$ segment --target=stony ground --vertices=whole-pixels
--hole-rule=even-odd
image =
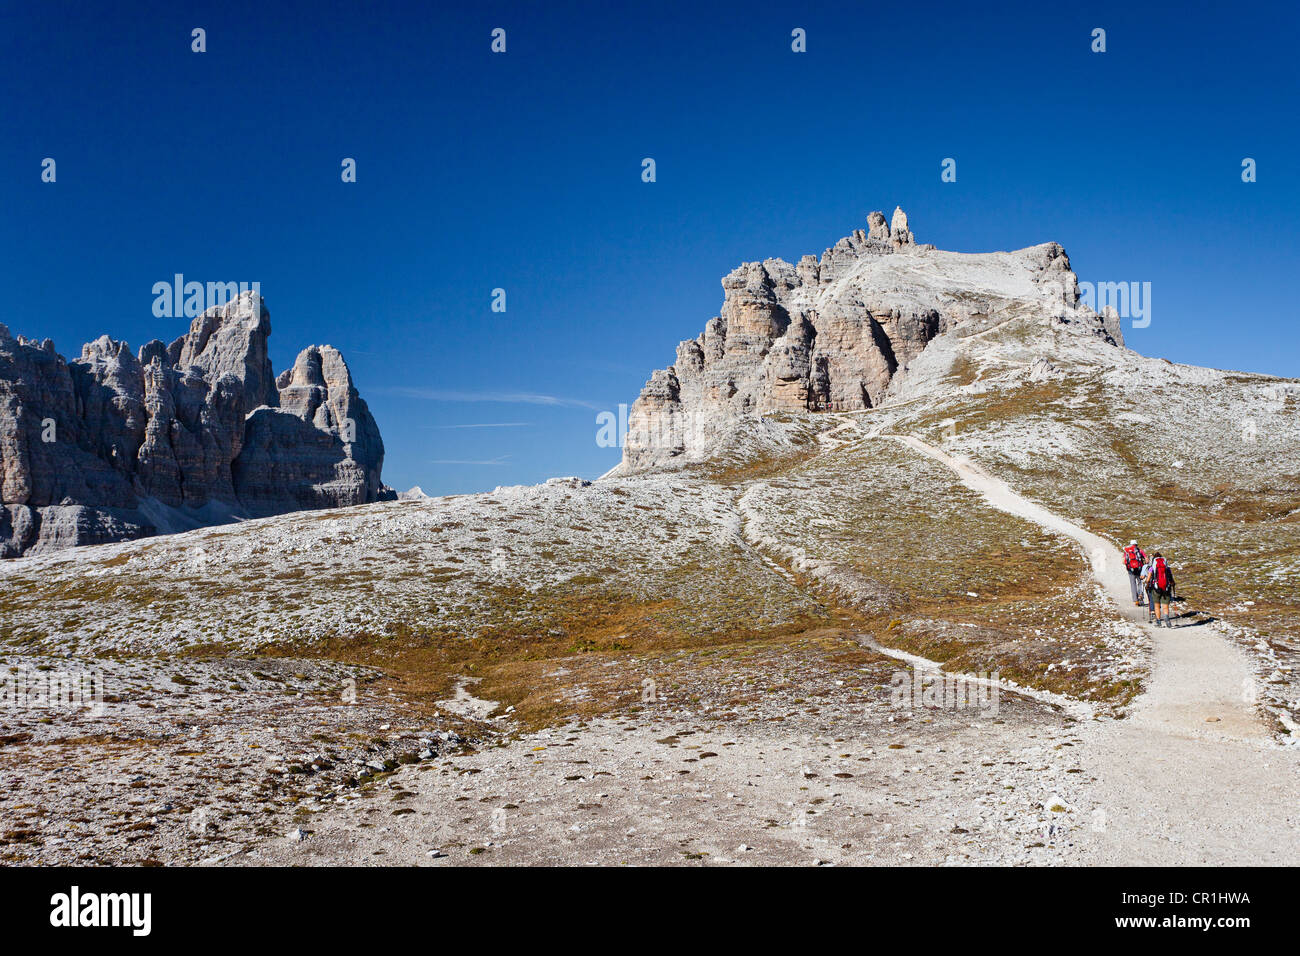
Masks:
[[[1264,381],[1048,342],[1011,319],[930,345],[886,407],[792,422],[789,446],[670,474],[495,489],[494,493],[308,513],[6,562],[0,568],[0,859],[44,863],[991,863],[1281,863],[1295,860],[1297,788],[1297,486],[1293,396],[1269,397]],[[1181,574],[1178,629],[1154,630],[1123,599],[1113,546],[1131,535],[1167,550]],[[1139,440],[1147,409],[1118,388],[1140,363],[1194,440],[1158,447]],[[55,675],[96,675],[100,709],[37,706],[19,692]]]
[[[254,841],[288,834],[305,815],[406,764],[463,749],[467,737],[483,733],[481,725],[449,711],[445,719],[412,722],[408,706],[380,690],[378,674],[327,662],[284,659],[157,662],[149,659],[99,660],[8,656],[1,663],[15,688],[30,696],[54,674],[90,681],[80,707],[5,707],[0,733],[0,860],[68,865],[216,861]]]
[[[727,719],[705,713],[652,707],[634,718],[604,718],[524,736],[496,749],[396,776],[375,791],[313,821],[306,842],[266,841],[238,860],[246,863],[545,864],[755,864],[1051,862],[1060,858],[1088,824],[1089,815],[1050,810],[1059,799],[1079,800],[1074,754],[1079,728],[1040,703],[1004,700],[997,717],[895,711],[887,702],[863,700],[837,690],[810,703],[780,693]]]
[[[521,734],[508,719],[475,720],[468,690],[419,720],[370,673],[294,660],[190,662],[163,672],[139,661],[96,663],[113,693],[102,714],[20,711],[5,721],[1,762],[4,857],[12,863],[188,863],[675,862],[742,860],[765,862],[1040,860],[1069,841],[1052,799],[1078,800],[1069,749],[1077,744],[1079,717],[1017,694],[970,695],[961,707],[927,710],[912,693],[911,669],[872,651],[852,632],[826,629],[762,650],[753,661],[716,659],[696,651],[652,670],[629,660],[640,697],[621,713]],[[37,663],[68,672],[73,661]]]
[[[36,650],[47,646],[61,653],[165,652],[215,644],[245,652],[284,642],[315,644],[337,637],[380,635],[411,627],[461,634],[535,628],[540,617],[567,603],[682,604],[693,608],[689,627],[697,634],[731,630],[743,624],[779,625],[820,613],[820,604],[772,573],[743,540],[731,490],[698,479],[649,477],[596,485],[576,479],[478,494],[303,513],[108,546],[84,548],[7,562],[0,587],[0,642]]]

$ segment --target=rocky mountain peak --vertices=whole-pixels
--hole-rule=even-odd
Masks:
[[[863,410],[884,402],[894,383],[932,341],[972,322],[991,322],[993,316],[1010,315],[1013,306],[1029,306],[1047,319],[1067,311],[1082,334],[1112,346],[1123,343],[1117,322],[1100,318],[1079,304],[1078,282],[1060,245],[1048,243],[1011,252],[966,254],[942,251],[916,242],[906,213],[897,206],[888,224],[882,211],[868,213],[866,230],[858,229],[817,256],[804,255],[795,266],[777,258],[744,263],[722,279],[724,298],[719,314],[707,322],[701,335],[679,344],[674,365],[654,373],[631,410],[620,473],[702,460],[714,454],[723,440],[747,429],[760,431],[773,413]]]
[[[268,341],[271,330],[269,314],[259,293],[246,290],[222,306],[210,308],[193,319],[189,331],[168,346],[167,353],[173,364],[181,368],[194,368],[206,379],[217,380],[229,375],[238,380],[242,398],[241,407],[245,415],[258,406],[279,404],[269,354]]]
[[[331,346],[309,346],[277,381],[269,356],[270,316],[259,293],[246,292],[195,317],[187,332],[167,345],[155,339],[133,354],[128,344],[104,334],[83,346],[77,360],[65,361],[48,338],[39,345],[0,330],[0,556],[186,529],[199,525],[301,509],[349,505],[393,497],[380,480],[384,446],[378,428],[355,387],[343,356]]]

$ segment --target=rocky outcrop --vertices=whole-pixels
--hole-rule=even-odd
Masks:
[[[356,390],[340,352],[326,345],[304,349],[293,368],[276,379],[268,355],[269,314],[257,293],[248,293],[196,317],[187,333],[168,345],[154,340],[136,352],[105,335],[83,346],[79,359],[65,361],[48,338],[40,343],[0,331],[0,556],[136,537],[298,509],[351,505],[393,497],[380,480],[384,449],[376,424]]]
[[[881,403],[895,378],[934,340],[972,319],[984,320],[1010,302],[1040,305],[1045,313],[1080,310],[1078,283],[1061,246],[1051,242],[1014,252],[971,255],[940,251],[916,241],[905,212],[897,207],[888,223],[882,212],[869,213],[866,225],[816,257],[805,255],[795,266],[777,258],[743,264],[723,279],[724,300],[719,315],[708,321],[698,338],[680,343],[674,365],[654,373],[630,411],[621,473],[710,458],[725,439],[775,413],[861,410]],[[1120,344],[1119,324],[1088,313],[1084,324],[1113,344]]]
[[[280,407],[259,407],[246,418],[244,446],[234,465],[234,480],[242,503],[251,514],[266,515],[291,510],[346,506],[396,497],[381,486],[380,475],[384,451],[378,428],[357,391],[341,353],[329,345],[308,347],[299,354],[294,365],[275,381]]]

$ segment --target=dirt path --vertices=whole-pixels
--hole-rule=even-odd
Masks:
[[[1126,618],[1143,623],[1153,642],[1152,677],[1126,720],[1096,723],[1085,737],[1083,764],[1095,777],[1092,834],[1078,846],[1077,862],[1121,864],[1293,864],[1300,854],[1300,761],[1295,750],[1282,748],[1271,738],[1255,706],[1256,685],[1244,653],[1209,624],[1165,629],[1145,625],[1145,610],[1133,607],[1120,553],[1112,544],[1025,498],[974,463],[909,436],[888,436],[949,468],[993,506],[1076,540],[1088,555],[1094,575]]]

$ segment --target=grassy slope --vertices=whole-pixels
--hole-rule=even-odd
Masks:
[[[907,423],[907,430],[977,459],[1023,492],[1120,544],[1133,537],[1163,553],[1177,570],[1181,592],[1205,612],[1293,641],[1300,641],[1300,428],[1279,423],[1271,436],[1256,432],[1254,442],[1243,440],[1243,418],[1226,407],[1216,416],[1196,389],[1166,382],[1134,396],[1098,380],[1032,385],[930,410]],[[1136,420],[1138,415],[1150,418],[1153,403],[1165,411],[1163,425]],[[1030,435],[1026,453],[1026,425],[1040,428],[1046,422],[1050,430]],[[956,435],[944,441],[948,421],[957,420]]]
[[[314,655],[381,667],[392,675],[393,689],[424,703],[449,696],[460,676],[477,677],[475,693],[514,706],[526,724],[637,706],[644,679],[725,688],[742,661],[753,687],[775,678],[798,655],[845,661],[849,670],[879,662],[852,637],[861,632],[967,671],[992,671],[1025,684],[1121,705],[1134,694],[1144,670],[1145,639],[1116,622],[1074,545],[988,506],[945,469],[890,440],[857,438],[835,450],[820,448],[811,435],[837,427],[844,417],[808,415],[787,423],[799,438],[777,454],[737,446],[716,462],[667,475],[617,479],[581,489],[559,485],[297,515],[11,563],[0,577],[0,639],[14,649],[165,655]],[[1180,574],[1181,590],[1199,610],[1245,624],[1280,646],[1300,638],[1300,481],[1295,396],[1275,407],[1251,399],[1263,379],[1184,371],[1144,359],[1140,388],[1121,387],[1103,363],[1034,382],[1023,375],[1023,350],[1038,348],[1024,323],[998,325],[960,354],[939,394],[856,416],[866,429],[881,421],[980,460],[1023,492],[1117,542],[1135,536],[1166,551]],[[1140,418],[1154,403],[1167,411],[1160,444]],[[1256,416],[1254,442],[1242,441],[1242,414]],[[1017,361],[998,364],[998,346],[1009,343]]]
[[[754,487],[746,497],[754,534],[785,551],[793,567],[812,565],[815,579],[870,614],[869,630],[883,643],[946,662],[949,669],[990,672],[1036,687],[1122,705],[1135,693],[1144,672],[1142,639],[1117,622],[1113,610],[1089,578],[1087,564],[1074,543],[1046,533],[1035,525],[993,509],[943,467],[888,439],[876,438],[856,442]]]
[[[1263,376],[1190,368],[1120,352],[1118,367],[1061,364],[1068,374],[1037,382],[1007,374],[1006,366],[975,349],[972,362],[954,363],[947,385],[968,385],[964,392],[931,395],[894,410],[893,430],[915,435],[976,460],[1024,494],[1120,545],[1135,537],[1149,550],[1160,550],[1176,569],[1183,612],[1218,619],[1252,651],[1272,702],[1294,709],[1300,699],[1300,434],[1300,391]],[[1008,336],[1024,336],[1024,327],[1009,326]]]
[[[392,676],[392,687],[423,706],[450,696],[461,676],[476,678],[474,694],[514,707],[524,724],[534,725],[562,715],[637,705],[645,678],[666,677],[682,654],[710,651],[706,665],[761,647],[774,662],[788,655],[793,640],[812,655],[845,653],[864,664],[876,658],[847,637],[807,641],[802,635],[847,623],[854,615],[780,575],[740,537],[733,490],[681,474],[667,478],[631,479],[583,488],[547,485],[469,496],[295,515],[179,536],[66,552],[42,560],[10,563],[0,579],[0,638],[13,649],[105,654],[316,656],[380,667]],[[609,662],[638,663],[630,670],[608,670]]]

